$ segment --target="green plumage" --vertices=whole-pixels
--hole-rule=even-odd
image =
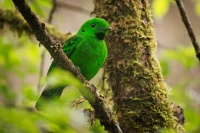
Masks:
[[[93,78],[104,63],[106,59],[107,55],[107,47],[104,38],[107,33],[111,28],[107,22],[103,19],[99,18],[94,18],[85,22],[81,27],[76,35],[67,40],[63,46],[63,50],[68,57],[74,64],[74,65],[78,67],[87,80],[89,80]],[[63,89],[67,86],[60,86],[55,88],[51,88],[47,85],[45,88],[36,104],[36,108],[39,109],[40,103],[42,99],[51,99],[56,97],[60,97],[60,94],[61,96]],[[56,63],[53,61],[48,71],[47,76],[51,70],[57,67]]]

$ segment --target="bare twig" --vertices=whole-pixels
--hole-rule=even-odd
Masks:
[[[38,85],[38,92],[42,91],[41,90],[41,80],[43,75],[44,69],[45,53],[45,51],[43,48],[41,55],[40,69],[39,72]]]
[[[48,22],[51,23],[53,16],[53,15],[55,11],[57,6],[56,1],[57,0],[52,0],[52,8],[49,14]]]
[[[41,86],[41,79],[43,75],[44,69],[45,54],[45,50],[42,50],[41,55],[40,69],[39,72],[38,87],[38,92],[40,92]],[[54,13],[56,9],[56,0],[52,0],[52,8],[49,14],[48,23],[51,23],[53,16]]]
[[[200,62],[200,48],[198,44],[197,40],[191,27],[190,22],[187,16],[187,14],[185,10],[184,6],[181,0],[175,0],[177,4],[180,14],[182,18],[183,22],[184,23],[188,33],[191,40],[196,53],[196,56],[199,60]]]
[[[61,1],[57,3],[57,6],[61,7],[65,7],[63,8],[68,9],[80,12],[80,13],[91,14],[91,11],[89,11],[83,8],[76,6],[68,4],[64,2]]]
[[[122,133],[122,132],[119,126],[115,120],[113,116],[113,115],[108,107],[106,107],[105,103],[101,97],[99,95],[96,87],[88,82],[84,77],[74,65],[68,58],[63,51],[61,45],[60,41],[56,40],[55,40],[46,32],[44,23],[41,23],[36,16],[31,10],[30,8],[25,1],[26,0],[12,0],[16,7],[30,26],[32,29],[37,39],[49,52],[54,59],[58,66],[65,70],[68,70],[74,74],[78,79],[84,83],[81,87],[78,88],[80,92],[81,92],[85,99],[89,100],[88,101],[94,109],[96,114],[96,116],[104,126],[106,130],[112,133]]]

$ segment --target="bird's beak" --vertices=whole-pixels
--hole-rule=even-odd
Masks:
[[[105,28],[108,30],[106,31],[111,31],[113,29],[110,27]]]
[[[104,28],[98,28],[98,30],[103,31],[109,31],[113,29],[110,27],[106,27]]]
[[[102,28],[99,28],[97,29],[97,33],[95,34],[98,39],[103,40],[108,31],[112,29],[111,27],[106,27]]]

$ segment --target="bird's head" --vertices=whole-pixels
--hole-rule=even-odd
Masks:
[[[107,21],[101,18],[95,18],[91,19],[87,21],[83,24],[78,32],[78,34],[87,35],[93,37],[95,37],[101,40],[103,40],[105,36],[108,32],[108,31],[112,29],[109,25]]]

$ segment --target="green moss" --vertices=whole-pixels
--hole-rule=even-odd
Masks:
[[[15,11],[11,10],[8,10],[0,9],[0,30],[6,27],[9,27],[10,29],[11,30],[18,33],[18,34],[20,37],[23,32],[30,36],[33,35],[34,35],[31,29],[27,23],[25,21],[20,14]],[[70,37],[71,35],[71,33],[64,34],[56,30],[55,27],[47,23],[46,23],[45,27],[47,31],[52,37],[58,40],[59,40],[64,43],[66,39]]]

